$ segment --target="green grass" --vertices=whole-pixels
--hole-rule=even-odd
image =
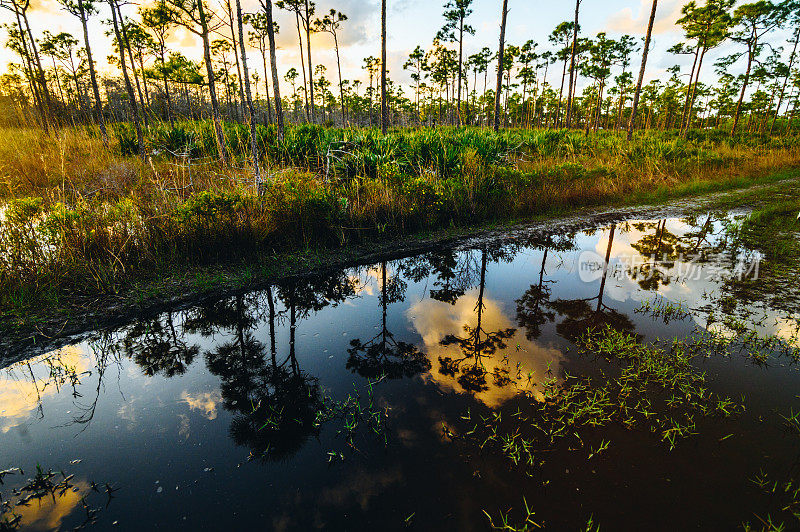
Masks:
[[[544,463],[549,453],[558,448],[584,450],[590,459],[605,451],[613,442],[602,440],[594,447],[586,440],[587,430],[614,424],[630,430],[638,429],[653,434],[671,451],[680,441],[696,434],[696,420],[701,417],[728,417],[742,410],[743,406],[708,390],[704,375],[690,363],[696,354],[686,342],[676,341],[664,347],[642,344],[634,335],[605,326],[598,329],[588,329],[577,341],[583,354],[605,358],[618,364],[618,373],[595,379],[567,375],[562,383],[550,378],[536,384],[540,396],[517,399],[508,407],[483,413],[469,411],[461,418],[462,426],[459,434],[452,437],[484,451],[493,451],[503,456],[515,467],[521,468],[532,476]]]

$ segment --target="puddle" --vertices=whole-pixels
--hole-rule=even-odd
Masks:
[[[519,518],[524,496],[538,520],[553,528],[580,528],[590,519],[606,528],[733,528],[778,513],[787,504],[762,491],[753,480],[762,474],[779,483],[791,478],[799,437],[787,431],[785,417],[800,409],[797,393],[800,377],[792,355],[798,334],[797,312],[788,305],[776,306],[740,288],[763,272],[763,254],[735,245],[730,228],[735,219],[711,215],[685,219],[633,220],[582,232],[500,244],[486,243],[475,249],[446,249],[316,277],[299,279],[95,333],[85,341],[0,369],[0,467],[69,469],[83,491],[91,479],[109,480],[118,488],[113,503],[98,516],[100,524],[121,529],[186,528],[364,529],[368,527],[483,530],[489,525],[485,514],[509,510]],[[556,445],[542,454],[542,463],[531,470],[466,441],[466,415],[514,415],[522,398],[542,400],[546,386],[564,386],[572,375],[614,378],[618,362],[585,355],[576,345],[587,331],[609,327],[632,335],[646,345],[712,333],[714,338],[772,338],[769,343],[729,344],[691,359],[709,392],[745,404],[744,412],[728,417],[697,417],[694,432],[670,449],[657,432],[615,424],[580,428],[581,447]],[[22,526],[73,528],[86,520],[76,491],[69,499],[20,512]],[[19,480],[9,475],[0,489],[11,490]]]

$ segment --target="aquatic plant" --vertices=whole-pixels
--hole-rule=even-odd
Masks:
[[[527,532],[544,528],[543,523],[534,520],[535,513],[528,504],[527,500],[523,496],[523,502],[525,514],[521,522],[515,523],[511,520],[510,514],[510,510],[505,512],[500,511],[498,516],[495,518],[485,510],[482,511],[486,516],[489,522],[489,526],[494,530],[501,530],[511,532]]]
[[[491,410],[484,414],[468,410],[461,418],[464,428],[459,434],[448,434],[452,439],[466,442],[482,451],[493,450],[501,454],[513,464],[525,466],[529,475],[543,464],[547,453],[563,443],[571,449],[588,449],[589,458],[596,456],[612,445],[610,441],[602,440],[595,446],[581,437],[583,429],[615,423],[627,429],[639,428],[655,434],[671,451],[682,440],[696,434],[696,417],[727,417],[742,411],[743,405],[709,391],[704,376],[691,363],[693,356],[681,340],[677,340],[665,347],[642,344],[635,335],[605,326],[597,329],[591,328],[578,338],[578,344],[582,352],[612,360],[619,364],[619,374],[599,379],[567,375],[560,385],[552,377],[539,384],[540,401],[532,396],[514,402],[513,410]]]
[[[688,309],[684,307],[683,302],[673,302],[658,294],[656,294],[653,298],[649,298],[641,302],[639,307],[634,311],[638,313],[646,314],[655,319],[660,319],[666,324],[674,320],[681,321],[691,317],[691,313]]]
[[[55,473],[51,469],[46,470],[37,462],[35,475],[11,490],[11,494],[0,494],[0,531],[9,532],[23,528],[26,524],[21,516],[14,511],[16,507],[26,507],[32,504],[41,505],[43,500],[57,500],[69,492],[79,492],[80,488],[73,483],[75,474],[67,474],[62,471]],[[84,521],[75,528],[78,530],[97,523],[101,508],[90,506],[85,494],[80,497],[80,502],[85,514]],[[2,478],[8,475],[24,475],[24,471],[20,467],[0,471],[0,485],[4,484]],[[105,483],[102,490],[108,498],[106,506],[110,503],[114,493],[117,489]],[[88,486],[92,492],[100,493],[102,488],[92,481]]]

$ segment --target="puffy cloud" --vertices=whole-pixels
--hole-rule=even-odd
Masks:
[[[652,5],[652,0],[640,0],[640,4],[635,16],[632,8],[626,7],[610,16],[606,24],[608,31],[637,35],[645,35]],[[657,10],[652,34],[660,34],[672,32],[677,30],[676,22],[680,15],[680,9],[690,0],[667,0],[660,3]]]
[[[183,391],[181,395],[181,400],[187,404],[191,410],[198,410],[202,416],[209,420],[213,420],[217,418],[218,412],[217,407],[221,400],[221,395],[218,389],[216,391],[193,394]]]
[[[463,354],[456,345],[442,346],[441,341],[448,335],[463,336],[465,324],[474,328],[477,324],[476,309],[478,290],[474,289],[458,299],[454,305],[430,299],[418,301],[408,309],[407,315],[416,331],[422,338],[424,344],[421,349],[431,361],[432,369],[424,378],[448,391],[463,392],[464,390],[458,381],[459,374],[453,376],[440,373],[439,357],[463,358]],[[543,346],[526,338],[523,330],[517,329],[506,342],[508,347],[482,358],[481,363],[490,372],[496,368],[507,368],[510,372],[509,377],[515,380],[517,369],[525,376],[530,372],[532,376],[531,384],[542,381],[549,370],[558,377],[559,366],[563,359],[562,353],[553,347]],[[484,308],[481,318],[481,329],[492,332],[513,328],[515,324],[503,312],[500,303],[484,295]],[[487,375],[488,389],[474,394],[475,398],[491,407],[496,407],[515,396],[521,390],[512,383],[505,386],[497,386],[492,383],[492,375]],[[465,368],[473,362],[465,361],[461,367]],[[520,385],[528,385],[528,380],[524,377]]]

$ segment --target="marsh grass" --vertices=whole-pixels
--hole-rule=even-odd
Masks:
[[[220,168],[209,122],[185,122],[174,125],[156,124],[148,130],[147,143],[152,157],[147,165],[133,154],[132,129],[123,123],[115,127],[113,147],[106,149],[93,129],[63,130],[48,137],[34,130],[4,130],[0,140],[0,237],[0,306],[18,313],[39,305],[62,306],[75,299],[117,296],[135,281],[158,278],[194,266],[257,260],[277,252],[340,246],[378,239],[385,240],[426,230],[517,218],[628,199],[643,192],[657,193],[711,183],[719,186],[795,166],[800,160],[796,138],[719,137],[697,133],[686,140],[669,133],[639,134],[631,144],[612,131],[588,136],[572,131],[511,130],[495,133],[489,130],[448,128],[392,130],[386,137],[371,129],[339,129],[308,125],[290,126],[283,142],[278,142],[273,128],[260,126],[257,133],[267,177],[261,185],[255,183],[246,161],[249,131],[240,125],[225,124],[225,136],[233,164]]]

